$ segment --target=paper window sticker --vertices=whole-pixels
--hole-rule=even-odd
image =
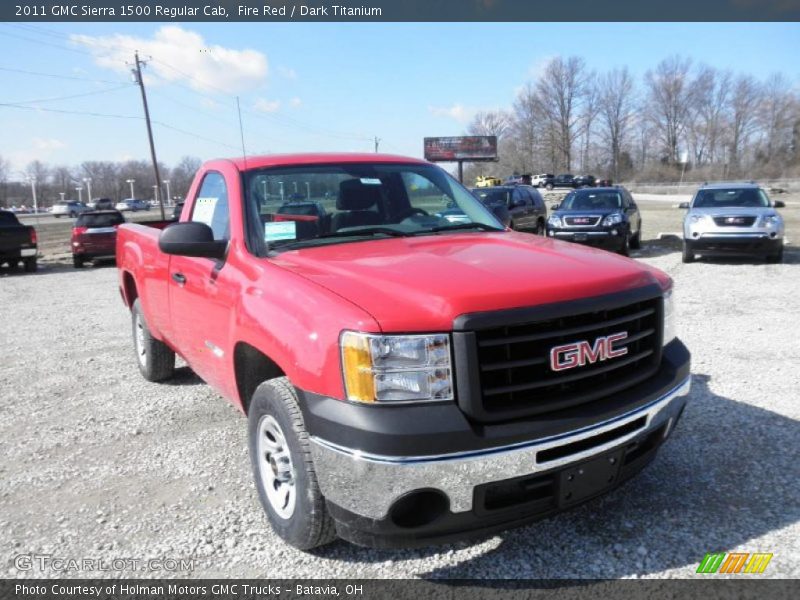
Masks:
[[[292,240],[296,239],[296,222],[292,221],[281,221],[279,222],[268,222],[264,223],[264,237],[265,241],[270,242],[282,240]]]
[[[201,222],[211,226],[216,208],[219,199],[216,197],[201,197],[196,200],[192,216],[192,221],[197,222]]]

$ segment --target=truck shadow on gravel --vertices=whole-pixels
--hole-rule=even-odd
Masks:
[[[545,585],[536,578],[616,578],[659,573],[672,569],[690,568],[683,576],[693,573],[706,552],[730,550],[740,546],[744,552],[773,552],[772,570],[790,557],[783,556],[777,539],[767,546],[750,541],[800,521],[800,464],[796,460],[797,441],[800,437],[800,422],[767,410],[725,398],[710,391],[708,375],[694,375],[690,401],[673,436],[665,443],[655,461],[635,478],[614,492],[561,515],[497,536],[499,543],[494,549],[460,560],[460,553],[468,554],[471,546],[463,544],[402,551],[374,551],[338,543],[317,551],[318,557],[358,562],[405,561],[436,555],[449,556],[452,564],[415,574],[422,578],[532,579],[523,586],[534,588]],[[565,581],[565,585],[581,585]]]

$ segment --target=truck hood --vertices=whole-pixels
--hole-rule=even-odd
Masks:
[[[606,294],[658,283],[664,288],[671,284],[666,274],[629,259],[600,250],[516,232],[500,233],[467,233],[386,239],[346,243],[284,252],[272,259],[275,263],[317,283],[359,306],[369,313],[384,332],[447,331],[452,329],[454,319],[462,314],[531,306]]]

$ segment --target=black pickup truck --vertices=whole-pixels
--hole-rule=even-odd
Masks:
[[[25,271],[30,272],[37,271],[37,237],[35,229],[31,226],[21,224],[13,212],[0,210],[0,266],[6,264],[14,268],[21,260],[24,264]]]

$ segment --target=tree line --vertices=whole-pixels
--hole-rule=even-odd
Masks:
[[[114,202],[131,197],[131,187],[127,180],[133,180],[135,198],[154,199],[155,176],[151,162],[134,160],[122,161],[86,161],[77,166],[52,166],[38,160],[31,161],[22,172],[12,172],[8,161],[0,155],[0,206],[32,206],[31,180],[35,180],[38,205],[45,207],[50,206],[61,199],[62,192],[66,200],[77,200],[79,195],[75,188],[80,187],[83,201],[88,201],[88,187],[84,179],[90,178],[92,198],[111,198]],[[169,194],[174,199],[183,199],[188,191],[195,173],[201,165],[201,159],[186,155],[172,168],[160,163],[159,168],[162,180],[169,180]],[[163,185],[162,194],[166,198],[167,186]]]
[[[479,174],[542,173],[589,173],[615,180],[674,181],[685,172],[699,179],[800,177],[800,94],[797,87],[779,72],[761,78],[694,63],[690,58],[674,55],[663,60],[637,80],[626,67],[600,72],[591,71],[582,57],[555,57],[548,61],[535,81],[525,83],[509,109],[478,112],[467,127],[467,135],[497,135],[500,165],[475,164],[465,171],[470,179]]]

